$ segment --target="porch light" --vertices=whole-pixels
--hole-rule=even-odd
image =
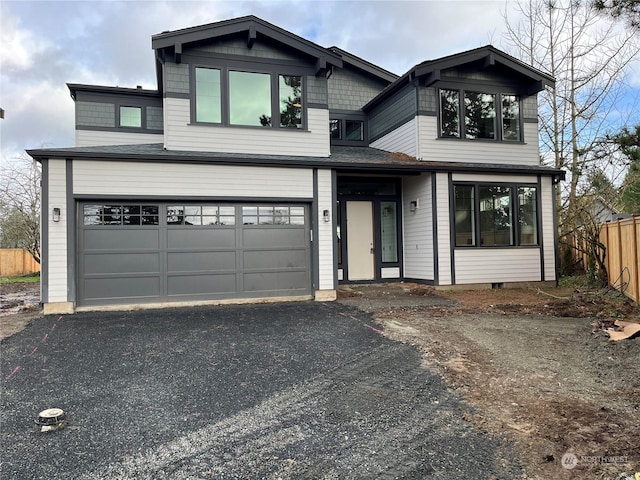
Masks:
[[[417,210],[418,206],[418,200],[413,200],[415,201],[410,201],[409,208],[409,209],[411,212],[415,212]]]
[[[323,210],[323,218],[324,222],[328,223],[330,220],[330,215],[329,210]]]
[[[53,213],[52,218],[53,222],[58,222],[60,221],[61,209],[57,207],[56,207],[54,208],[53,209]]]

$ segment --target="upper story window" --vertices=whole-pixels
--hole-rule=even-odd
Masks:
[[[518,96],[514,95],[447,89],[440,89],[440,136],[447,138],[481,139],[509,141],[522,141],[521,128],[520,101]]]
[[[220,70],[209,68],[195,68],[195,85],[196,93],[195,97],[196,105],[196,122],[221,123],[222,118]]]
[[[302,128],[302,77],[289,75],[279,75],[279,89],[280,111],[280,126],[285,127]]]
[[[230,125],[263,126],[271,126],[272,113],[271,102],[271,76],[268,74],[233,71],[229,71],[229,99]]]
[[[330,137],[332,142],[347,145],[350,143],[363,143],[365,140],[365,124],[364,120],[347,119],[343,118],[344,119],[330,119]]]
[[[241,71],[200,67],[195,67],[195,77],[194,120],[198,123],[209,123],[240,126],[303,128],[303,77],[294,75],[279,75],[267,73]]]
[[[119,123],[121,127],[127,127],[142,128],[142,107],[120,106],[119,111],[120,120]]]

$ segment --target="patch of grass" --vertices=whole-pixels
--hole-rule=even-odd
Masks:
[[[19,283],[36,283],[40,282],[40,274],[39,273],[35,274],[32,274],[24,276],[8,277],[0,277],[0,284]]]
[[[573,289],[580,288],[593,288],[598,286],[589,275],[583,274],[585,275],[571,276],[564,276],[560,278],[559,283],[559,287],[564,288],[569,288]]]

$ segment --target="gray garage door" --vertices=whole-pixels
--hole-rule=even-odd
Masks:
[[[309,217],[307,205],[265,204],[183,203],[81,202],[78,209],[78,250],[79,254],[78,305],[82,306],[238,298],[252,298],[311,294]]]

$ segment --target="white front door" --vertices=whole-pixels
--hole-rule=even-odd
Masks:
[[[359,280],[374,280],[374,274],[373,213],[373,203],[370,201],[348,201],[346,205],[347,245],[348,280],[352,281]]]

